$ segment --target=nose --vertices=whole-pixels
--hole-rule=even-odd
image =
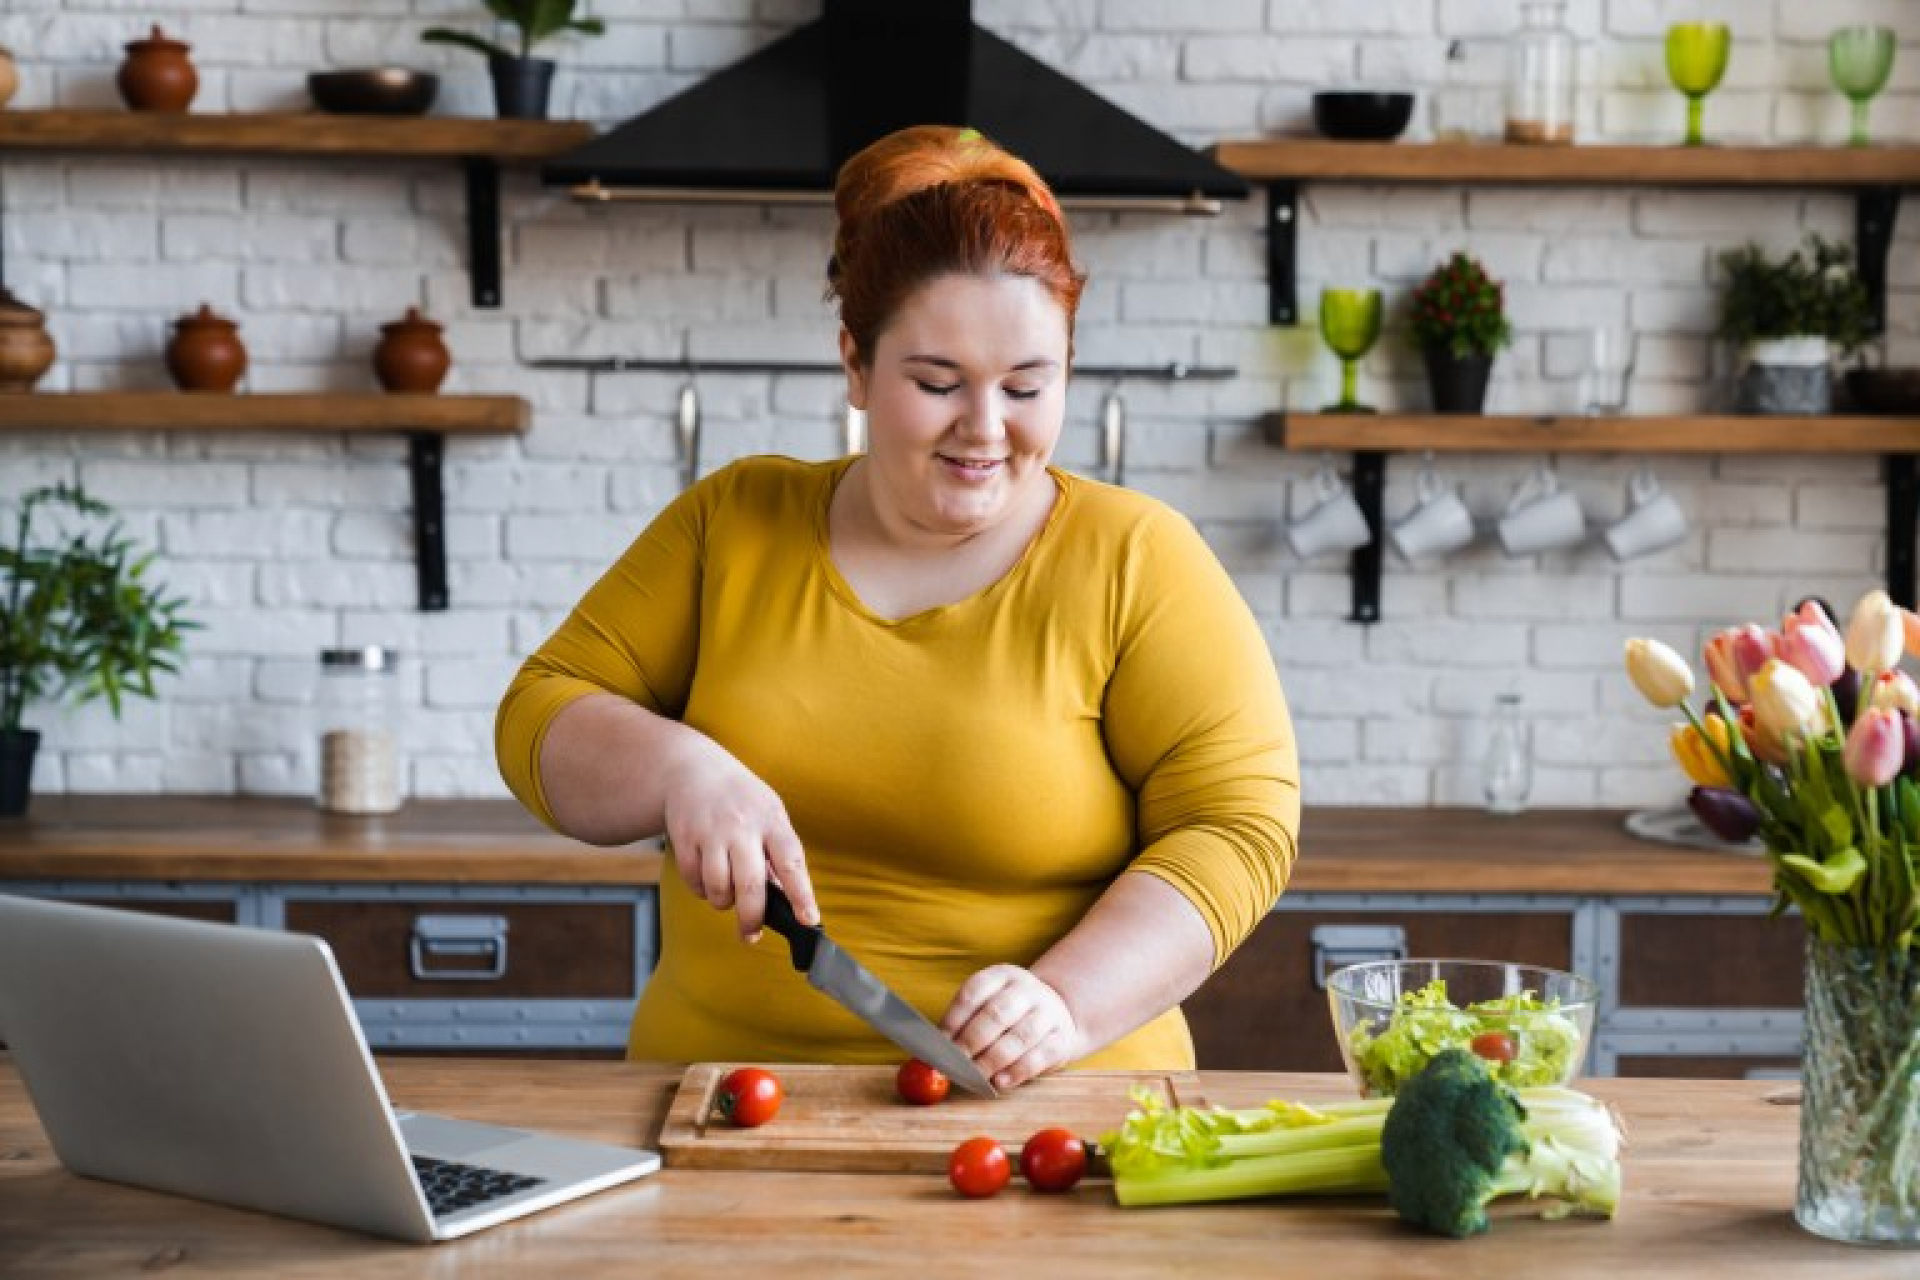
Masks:
[[[1003,439],[1006,434],[1001,395],[996,387],[986,386],[969,394],[954,425],[954,431],[960,438],[973,442],[993,442]]]

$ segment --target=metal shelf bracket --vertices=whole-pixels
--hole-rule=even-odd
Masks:
[[[477,308],[496,308],[502,305],[501,225],[499,188],[500,168],[493,158],[469,155],[464,161],[469,251],[469,269],[472,303]]]
[[[436,433],[411,433],[409,437],[409,465],[412,493],[419,609],[423,611],[445,611],[449,606],[446,560],[443,475],[444,438]]]
[[[1902,195],[1901,187],[1883,187],[1861,188],[1855,192],[1855,216],[1857,269],[1868,294],[1872,316],[1872,331],[1875,335],[1885,332],[1888,288],[1888,262]]]
[[[1896,604],[1911,609],[1916,607],[1916,535],[1920,533],[1920,458],[1910,454],[1890,454],[1884,458],[1886,494],[1886,583],[1888,594]]]
[[[1384,505],[1388,454],[1380,451],[1361,451],[1353,455],[1352,490],[1370,529],[1371,539],[1351,553],[1349,570],[1352,584],[1352,610],[1349,620],[1366,626],[1380,621],[1385,532]]]
[[[1296,274],[1299,209],[1299,184],[1294,182],[1270,182],[1266,184],[1267,200],[1267,266],[1269,289],[1269,323],[1277,325],[1295,325],[1299,317]]]

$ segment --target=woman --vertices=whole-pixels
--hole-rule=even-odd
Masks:
[[[500,707],[497,744],[503,775],[526,806],[559,830],[591,843],[620,844],[665,832],[674,866],[661,880],[662,956],[635,1012],[629,1055],[662,1060],[897,1062],[900,1052],[803,984],[781,946],[756,946],[771,871],[805,922],[818,923],[951,1036],[1001,1088],[1066,1065],[1174,1068],[1193,1064],[1192,1043],[1177,1006],[1259,921],[1286,883],[1298,820],[1297,767],[1287,711],[1261,631],[1191,524],[1154,500],[1050,468],[1064,417],[1073,318],[1082,287],[1058,204],[1032,169],[971,131],[918,126],[876,142],[842,168],[829,295],[839,300],[849,401],[868,415],[869,452],[824,464],[749,458],[707,477],[667,507],[519,673]]]

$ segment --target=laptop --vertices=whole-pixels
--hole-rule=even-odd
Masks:
[[[0,1031],[59,1160],[76,1174],[423,1243],[452,1239],[652,1173],[661,1164],[657,1153],[392,1109],[327,943],[314,937],[0,894]]]

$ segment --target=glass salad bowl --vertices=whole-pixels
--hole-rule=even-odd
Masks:
[[[1599,998],[1598,984],[1574,973],[1522,964],[1462,959],[1406,959],[1355,964],[1336,970],[1327,980],[1330,1009],[1342,1056],[1354,1081],[1366,1097],[1389,1097],[1443,1048],[1465,1048],[1485,1060],[1496,1078],[1514,1087],[1568,1084],[1579,1072],[1587,1052]]]

